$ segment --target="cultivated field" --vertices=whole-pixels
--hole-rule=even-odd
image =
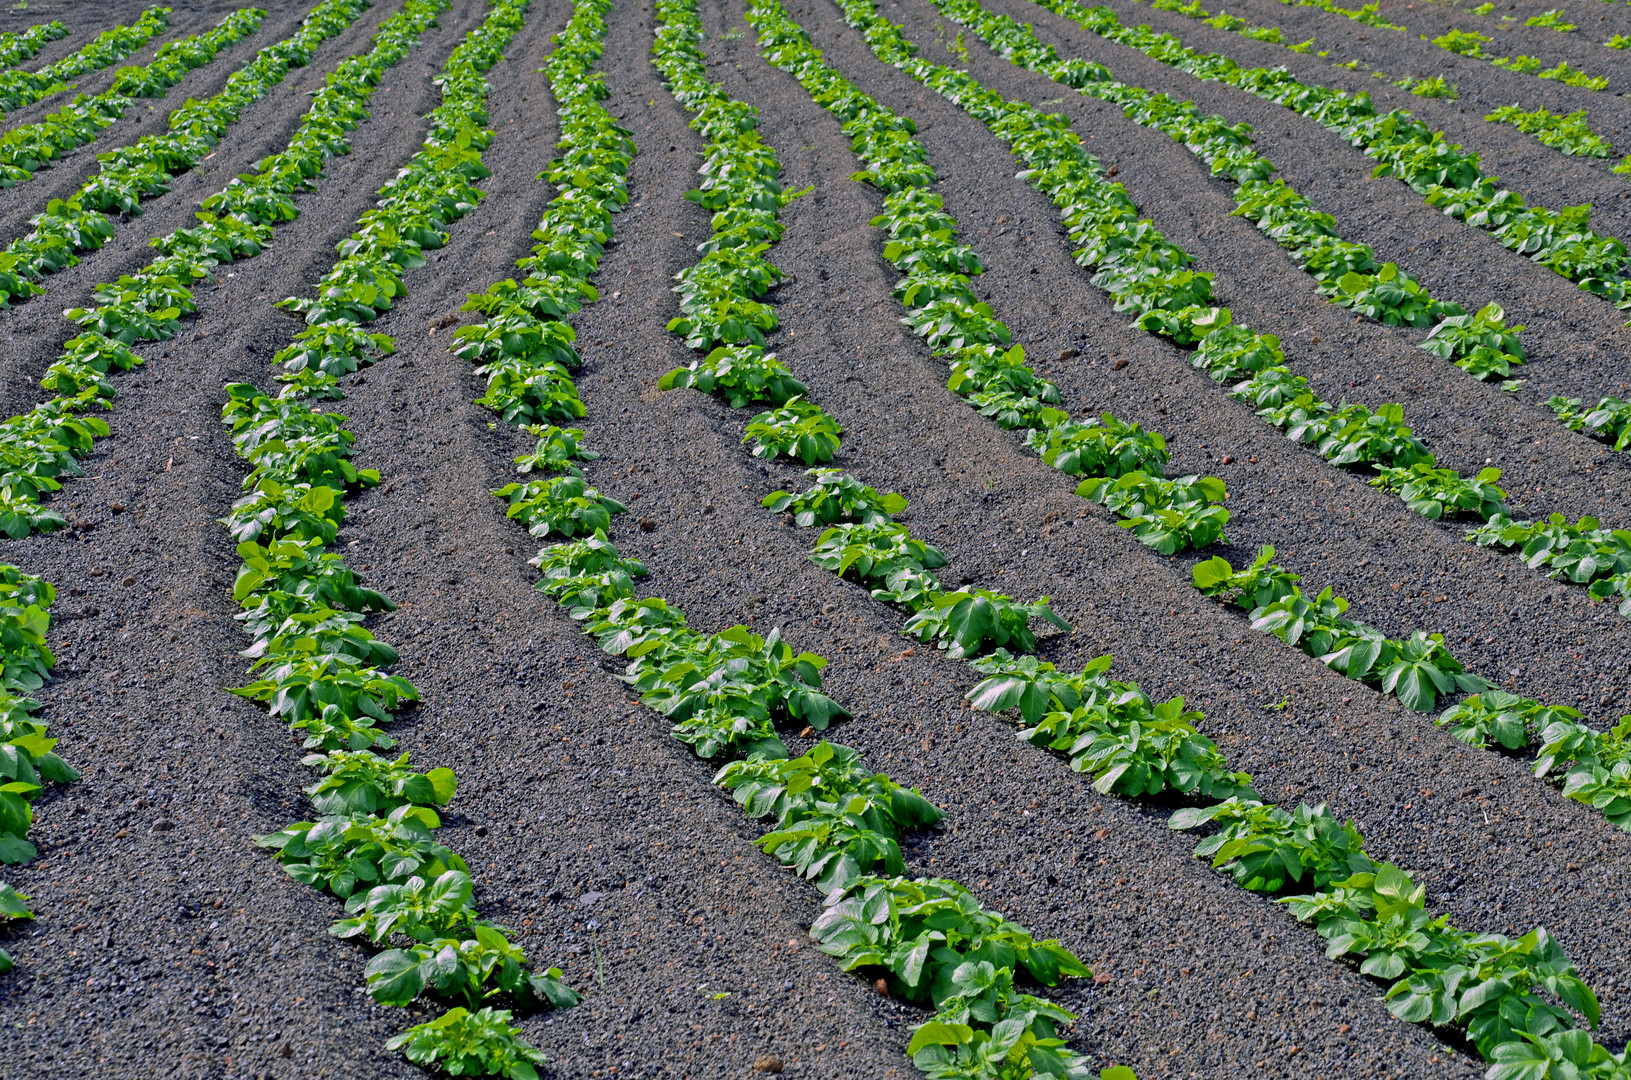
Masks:
[[[1631,1080],[1631,260],[1631,11],[1624,4],[1154,0],[311,0],[256,7],[61,0],[16,5],[0,30],[0,671],[0,1077],[926,1077],[949,1080],[1223,1077]]]

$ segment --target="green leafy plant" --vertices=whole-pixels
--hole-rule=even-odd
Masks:
[[[718,346],[704,359],[670,372],[659,379],[659,389],[665,391],[688,385],[704,393],[720,393],[733,408],[741,408],[752,402],[766,400],[780,406],[807,393],[807,388],[792,375],[775,355],[756,345]]]
[[[1446,517],[1475,516],[1485,520],[1507,513],[1504,490],[1494,484],[1501,476],[1501,470],[1491,467],[1481,470],[1473,480],[1467,480],[1451,469],[1436,468],[1429,462],[1421,462],[1405,467],[1381,468],[1369,484],[1397,493],[1413,511],[1434,521]]]
[[[581,476],[568,475],[521,483],[512,483],[494,491],[493,495],[509,500],[506,515],[528,526],[530,534],[536,537],[555,535],[569,537],[600,532],[609,528],[611,515],[626,512],[627,508],[586,485]]]
[[[538,1080],[538,1067],[545,1063],[544,1055],[521,1038],[521,1029],[510,1025],[511,1012],[486,1007],[473,1012],[456,1006],[436,1019],[417,1025],[387,1041],[387,1049],[400,1050],[412,1063],[438,1068],[451,1076],[497,1076],[512,1080]],[[551,969],[552,976],[559,978],[559,969]]]
[[[1559,721],[1577,721],[1581,715],[1577,710],[1563,706],[1549,706],[1497,689],[1491,689],[1469,696],[1439,715],[1435,723],[1448,728],[1455,738],[1475,747],[1486,748],[1494,742],[1510,750],[1520,750],[1529,746],[1532,737]]]
[[[1511,124],[1527,134],[1534,134],[1544,144],[1560,150],[1566,155],[1580,155],[1606,158],[1612,155],[1611,143],[1596,133],[1587,122],[1584,109],[1565,115],[1554,114],[1543,108],[1532,111],[1524,111],[1516,104],[1498,108],[1484,118],[1488,121]]]
[[[837,452],[842,428],[817,406],[800,398],[792,398],[778,409],[758,414],[749,423],[743,441],[754,443],[753,453],[755,457],[769,459],[781,455],[791,457],[810,465],[830,461]]]
[[[9,920],[31,920],[34,916],[27,906],[28,896],[18,893],[12,886],[0,881],[0,919]],[[14,966],[12,958],[4,949],[0,949],[0,975],[8,971]]]
[[[1283,569],[1273,562],[1276,552],[1273,545],[1263,545],[1251,565],[1238,572],[1226,558],[1219,556],[1197,563],[1192,570],[1193,583],[1204,595],[1211,596],[1249,611],[1272,604],[1292,594],[1300,577]]]
[[[1102,793],[1133,797],[1152,796],[1168,792],[1220,800],[1237,796],[1257,798],[1248,775],[1227,770],[1227,763],[1210,739],[1196,730],[1195,723],[1204,717],[1197,711],[1185,711],[1182,696],[1155,704],[1134,684],[1104,679],[1109,657],[1089,667],[1098,669],[1071,688],[1080,703],[1071,708],[1048,712],[1020,731],[1021,738],[1062,755],[1074,770],[1092,775],[1094,787]]]
[[[963,962],[984,962],[1025,972],[1043,986],[1057,985],[1064,977],[1091,974],[1083,963],[1055,941],[1036,941],[1025,928],[984,907],[963,887],[949,880],[862,877],[829,897],[826,909],[810,930],[820,950],[839,959],[845,970],[874,969],[884,972],[892,996],[910,1001],[939,1003],[960,995],[956,974]]]
[[[1578,26],[1563,21],[1560,12],[1555,9],[1549,9],[1541,15],[1525,18],[1524,26],[1540,27],[1554,30],[1561,33],[1569,33],[1576,30]]]
[[[1621,451],[1631,445],[1631,403],[1615,397],[1603,396],[1592,408],[1582,408],[1582,399],[1554,396],[1544,402],[1570,430],[1581,431],[1611,444],[1614,450]]]
[[[797,525],[805,527],[848,521],[870,526],[886,524],[892,516],[904,512],[908,505],[904,497],[892,492],[881,494],[838,469],[817,469],[805,472],[816,480],[812,487],[799,494],[782,491],[773,492],[762,500],[761,505],[775,512],[792,514]]]
[[[1130,530],[1139,540],[1164,555],[1204,547],[1224,540],[1223,528],[1230,512],[1219,504],[1227,497],[1223,482],[1217,478],[1189,476],[1168,481],[1135,471],[1116,478],[1089,478],[1078,487],[1076,494],[1102,504],[1122,517],[1118,524]]]
[[[820,535],[809,559],[818,565],[839,575],[852,574],[861,581],[883,583],[904,567],[922,570],[945,566],[945,557],[938,549],[912,538],[906,528],[886,519],[878,524],[842,524],[831,526]]]
[[[1458,99],[1458,88],[1440,76],[1432,76],[1426,78],[1409,80],[1408,85],[1413,96],[1438,99],[1453,100]]]
[[[1052,610],[1046,596],[1031,604],[1022,604],[1003,594],[975,589],[948,593],[933,594],[905,624],[902,631],[925,643],[933,641],[953,659],[971,658],[990,648],[1011,648],[1027,653],[1036,651],[1036,639],[1029,625],[1032,619],[1039,619],[1068,633],[1070,626]]]
[[[1125,424],[1106,411],[1098,420],[1085,423],[1067,422],[1030,432],[1026,442],[1049,465],[1068,475],[1118,477],[1136,471],[1152,474],[1161,474],[1169,458],[1164,437],[1159,432],[1145,432],[1138,423]]]
[[[904,789],[884,776],[867,772],[853,749],[822,741],[800,758],[775,760],[761,757],[727,764],[716,779],[752,817],[774,817],[772,828],[756,842],[829,895],[877,869],[894,875],[905,871],[897,839],[907,830],[925,827],[939,820],[941,814],[914,789]]]

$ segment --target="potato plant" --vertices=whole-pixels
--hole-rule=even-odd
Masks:
[[[387,1041],[387,1049],[400,1050],[409,1061],[419,1065],[441,1069],[451,1075],[491,1075],[513,1080],[538,1080],[538,1067],[544,1064],[544,1055],[521,1038],[521,1029],[511,1025],[512,1012],[487,1006],[472,1012],[459,1005],[433,1020],[417,1025]],[[551,968],[548,976],[559,977],[559,969]]]
[[[784,456],[796,459],[807,465],[814,465],[831,461],[839,449],[842,427],[818,406],[801,398],[793,398],[780,408],[760,413],[749,421],[742,442],[753,443],[753,457],[768,459]]]
[[[895,492],[881,494],[838,469],[816,468],[805,472],[816,481],[812,487],[799,494],[782,491],[773,492],[760,503],[774,512],[791,514],[796,524],[803,527],[849,522],[867,526],[880,526],[907,509],[908,501]]]
[[[34,915],[27,906],[28,897],[18,892],[8,884],[0,881],[0,918],[9,922],[34,919]],[[0,949],[0,975],[8,971],[14,966],[12,958],[4,949]]]

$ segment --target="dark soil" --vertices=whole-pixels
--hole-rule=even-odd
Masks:
[[[709,783],[711,774],[608,674],[605,659],[532,584],[532,543],[490,497],[526,444],[470,403],[480,386],[429,323],[514,267],[551,192],[538,180],[558,133],[539,64],[569,5],[539,0],[492,81],[488,196],[379,324],[399,349],[347,387],[359,459],[386,482],[351,501],[347,556],[401,607],[374,622],[425,697],[393,726],[404,750],[461,778],[443,836],[472,862],[480,905],[587,994],[584,1006],[523,1022],[559,1076],[749,1077],[760,1054],[810,1077],[911,1077],[904,1032],[918,1019],[806,945],[820,897],[751,846],[757,829]],[[109,438],[62,497],[92,528],[12,543],[4,558],[57,584],[58,677],[40,694],[61,750],[86,776],[38,803],[39,861],[4,872],[43,916],[4,941],[19,965],[0,981],[0,1020],[14,1032],[0,1076],[235,1076],[415,1076],[383,1043],[421,1015],[373,1007],[361,990],[364,953],[324,933],[339,905],[288,878],[247,839],[307,814],[295,740],[223,688],[245,680],[228,588],[237,560],[219,525],[243,472],[217,422],[222,382],[270,378],[265,361],[299,326],[270,305],[325,271],[334,246],[422,137],[433,72],[483,8],[463,1],[384,82],[368,122],[266,254],[200,294],[200,315],[120,385]],[[1097,1060],[1165,1076],[1476,1077],[1483,1067],[1378,1005],[1375,985],[1338,963],[1280,907],[1217,878],[1165,824],[1166,809],[1107,798],[995,718],[962,707],[972,672],[898,636],[902,616],[805,561],[812,538],[759,508],[764,493],[801,484],[800,470],[755,462],[739,443],[748,413],[655,382],[689,355],[662,326],[675,312],[669,281],[707,234],[707,216],[686,200],[701,143],[648,64],[652,13],[619,0],[603,60],[614,108],[639,144],[629,209],[578,327],[593,483],[630,506],[613,537],[699,630],[745,622],[830,658],[829,688],[856,714],[832,733],[946,809],[946,823],[908,850],[911,871],[955,877],[1042,936],[1062,939],[1101,975],[1048,993],[1081,1015],[1072,1042]],[[1516,933],[1547,924],[1604,997],[1606,1040],[1631,1033],[1617,990],[1631,951],[1621,890],[1631,839],[1505,757],[1464,747],[1418,717],[1248,627],[1189,587],[1187,562],[1156,557],[1071,493],[1074,486],[946,392],[944,367],[900,326],[866,188],[835,122],[742,38],[739,3],[707,5],[715,77],[758,108],[791,185],[817,187],[786,210],[776,350],[847,431],[838,464],[913,501],[906,521],[951,558],[946,574],[1027,598],[1046,593],[1076,629],[1043,650],[1064,667],[1113,650],[1118,674],[1207,711],[1206,728],[1271,799],[1325,801],[1428,885],[1434,906],[1468,928]],[[826,0],[791,7],[846,76],[918,121],[950,210],[990,267],[980,286],[1077,412],[1106,407],[1167,432],[1179,471],[1212,471],[1229,482],[1235,561],[1268,540],[1292,568],[1353,598],[1355,615],[1392,633],[1441,629],[1459,656],[1524,692],[1615,716],[1628,688],[1625,623],[1504,556],[1481,551],[1275,435],[1152,337],[1130,330],[1075,265],[1046,200],[1016,180],[1007,150],[961,111],[875,60]],[[1631,479],[1610,453],[1411,347],[1412,335],[1354,322],[1320,300],[1282,252],[1228,213],[1229,192],[1167,138],[992,57],[971,40],[971,71],[1008,95],[1059,104],[1166,234],[1196,254],[1240,319],[1291,341],[1292,362],[1330,397],[1404,401],[1444,461],[1465,469],[1495,457],[1529,512],[1623,506]],[[1403,263],[1444,296],[1499,294],[1533,339],[1534,377],[1612,379],[1626,348],[1616,320],[1574,307],[1574,289],[1368,175],[1364,159],[1282,109],[1174,73],[1015,0],[1000,1],[1066,50],[1108,62],[1122,79],[1180,91],[1263,130],[1265,151],[1343,227]],[[383,2],[243,118],[219,154],[38,299],[0,316],[4,407],[23,409],[93,284],[146,262],[145,240],[185,223],[200,199],[289,137],[315,82],[395,8]],[[936,50],[933,10],[914,1],[887,10],[927,50]],[[0,199],[0,222],[21,222],[49,175]],[[304,8],[279,7],[241,57],[284,33]],[[226,55],[193,78],[224,79]]]

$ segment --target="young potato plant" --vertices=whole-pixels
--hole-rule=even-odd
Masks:
[[[753,402],[764,401],[780,406],[807,393],[805,385],[794,378],[774,353],[767,353],[757,344],[715,347],[703,360],[695,361],[688,367],[673,370],[659,380],[659,389],[664,391],[687,386],[704,393],[718,393],[734,408],[742,408]]]
[[[881,494],[838,469],[815,468],[805,472],[816,481],[812,487],[799,494],[782,491],[771,492],[760,504],[774,512],[791,514],[799,527],[824,526],[842,522],[870,526],[886,525],[892,517],[905,511],[909,503],[904,497],[894,492]]]
[[[1205,594],[1249,612],[1253,629],[1272,634],[1351,678],[1377,685],[1381,692],[1394,694],[1404,706],[1418,712],[1430,712],[1441,697],[1460,692],[1476,694],[1490,689],[1487,681],[1466,672],[1444,646],[1442,635],[1416,631],[1409,639],[1393,640],[1364,624],[1347,618],[1348,600],[1334,595],[1330,586],[1311,598],[1298,585],[1299,577],[1274,564],[1275,549],[1265,544],[1250,567],[1238,571],[1221,555],[1197,564],[1192,571],[1193,584]]]
[[[507,485],[492,492],[495,496],[509,500],[506,515],[526,525],[533,537],[589,535],[609,529],[611,515],[626,512],[628,508],[586,485],[581,476],[568,475]]]
[[[795,653],[782,639],[778,628],[763,638],[738,625],[711,636],[671,643],[671,648],[630,653],[633,659],[621,680],[640,691],[642,703],[673,720],[683,722],[699,710],[741,700],[752,701],[772,716],[784,715],[820,732],[836,720],[850,714],[821,690],[820,672],[828,661],[812,653]]]
[[[510,1024],[511,1012],[486,1006],[473,1012],[461,1007],[451,1009],[438,1018],[415,1026],[387,1041],[386,1048],[401,1051],[410,1062],[444,1071],[452,1076],[490,1075],[512,1080],[537,1080],[545,1056],[521,1038],[521,1029]],[[560,970],[552,968],[548,973],[551,978],[559,978]]]
[[[1513,368],[1523,363],[1525,352],[1518,335],[1524,326],[1506,326],[1504,309],[1498,304],[1490,303],[1473,314],[1452,316],[1440,321],[1420,347],[1437,356],[1450,360],[1482,381],[1494,376],[1509,378]]]
[[[1127,424],[1105,411],[1097,421],[1061,423],[1050,428],[1031,431],[1026,441],[1048,465],[1068,475],[1117,478],[1132,472],[1161,475],[1169,459],[1164,437],[1159,432],[1145,432],[1138,423]]]
[[[30,861],[38,850],[26,837],[33,820],[32,802],[43,792],[45,783],[73,783],[80,775],[53,750],[59,740],[47,737],[47,725],[29,716],[42,706],[25,694],[43,685],[56,661],[45,640],[50,621],[48,611],[56,596],[51,584],[9,566],[0,565],[0,865]]]
[[[1238,571],[1225,557],[1216,556],[1196,564],[1192,571],[1192,582],[1203,594],[1248,611],[1271,604],[1294,593],[1300,576],[1285,570],[1273,562],[1277,552],[1274,546],[1265,544],[1259,550],[1252,564]]]
[[[1091,774],[1095,790],[1130,798],[1159,795],[1167,791],[1198,798],[1221,800],[1237,796],[1258,798],[1247,774],[1231,771],[1213,742],[1194,727],[1204,716],[1196,710],[1185,711],[1182,696],[1156,705],[1134,684],[1104,679],[1109,657],[1092,662],[1074,689],[1078,705],[1045,713],[1020,730],[1020,738],[1063,756],[1075,771]],[[971,692],[969,698],[979,709],[979,696]]]
[[[1596,518],[1586,515],[1571,523],[1558,513],[1541,522],[1515,520],[1500,512],[1468,534],[1470,539],[1482,546],[1499,547],[1516,552],[1531,568],[1544,570],[1551,578],[1588,586],[1591,598],[1602,601],[1620,596],[1619,614],[1631,619],[1631,531],[1603,529]]]
[[[633,581],[649,573],[644,565],[635,560],[622,558],[601,532],[576,543],[552,545],[544,548],[529,562],[544,575],[534,588],[569,608],[576,618],[581,613],[587,614],[611,602],[633,596]]]
[[[434,879],[452,870],[469,871],[461,857],[434,840],[434,830],[440,827],[440,817],[429,807],[406,803],[383,815],[365,812],[326,815],[316,822],[296,822],[277,832],[255,837],[255,845],[274,851],[290,876],[306,885],[327,890],[343,900],[353,897],[361,886],[365,891],[380,883],[405,882],[415,876]]]
[[[786,456],[810,465],[831,461],[839,448],[842,428],[818,406],[800,398],[793,398],[780,408],[758,414],[749,422],[742,442],[753,442],[753,456],[764,459]]]
[[[4,882],[0,882],[0,920],[12,921],[29,920],[33,919],[34,915],[27,906],[28,897],[20,893]],[[0,975],[14,967],[12,958],[4,949],[0,949]]]
[[[873,524],[840,524],[829,527],[820,535],[810,557],[818,566],[840,575],[851,575],[863,583],[885,583],[900,569],[908,567],[920,570],[934,569],[945,565],[946,559],[938,549],[912,538],[905,527],[887,520]]]
[[[1010,647],[1028,653],[1036,650],[1036,637],[1030,626],[1031,619],[1039,619],[1067,633],[1071,627],[1051,609],[1049,598],[1045,596],[1030,604],[1019,603],[1007,595],[979,589],[929,595],[903,627],[904,632],[926,643],[932,641],[952,659],[972,658],[989,649]]]
[[[937,1007],[963,996],[957,975],[966,963],[992,962],[1014,973],[1021,970],[1042,986],[1056,986],[1065,978],[1090,974],[1084,964],[1055,940],[1037,941],[1025,928],[982,906],[967,889],[950,880],[861,877],[828,897],[826,909],[810,931],[822,951],[839,959],[845,970],[878,968],[884,970],[892,997]],[[1023,999],[994,1002],[1000,1006],[1036,1002]],[[993,1027],[1000,1016],[981,1017]]]
[[[1230,512],[1219,504],[1227,497],[1223,482],[1217,478],[1189,476],[1167,481],[1136,471],[1116,477],[1094,477],[1083,481],[1076,493],[1119,514],[1119,523],[1142,542],[1165,556],[1226,541],[1223,531]]]
[[[1496,688],[1469,696],[1439,715],[1435,721],[1438,725],[1447,727],[1455,738],[1476,748],[1489,748],[1492,742],[1510,750],[1522,750],[1530,746],[1533,737],[1560,721],[1575,722],[1581,718],[1580,711],[1564,706],[1548,706]]]
[[[1545,403],[1570,430],[1583,431],[1595,438],[1608,443],[1618,452],[1631,447],[1631,402],[1605,395],[1591,408],[1582,408],[1582,399],[1553,396]]]
[[[823,741],[799,758],[737,760],[726,765],[715,778],[752,817],[773,817],[773,826],[756,843],[829,895],[878,870],[896,876],[905,870],[897,839],[905,830],[926,827],[938,821],[942,814],[922,796],[860,766],[856,751]]]
[[[1371,485],[1395,492],[1415,512],[1431,520],[1439,520],[1445,517],[1476,517],[1485,521],[1509,514],[1504,501],[1506,493],[1494,483],[1501,478],[1501,470],[1491,467],[1483,469],[1470,481],[1453,470],[1436,468],[1429,462],[1419,462],[1409,467],[1379,468],[1377,476],[1370,481]]]

